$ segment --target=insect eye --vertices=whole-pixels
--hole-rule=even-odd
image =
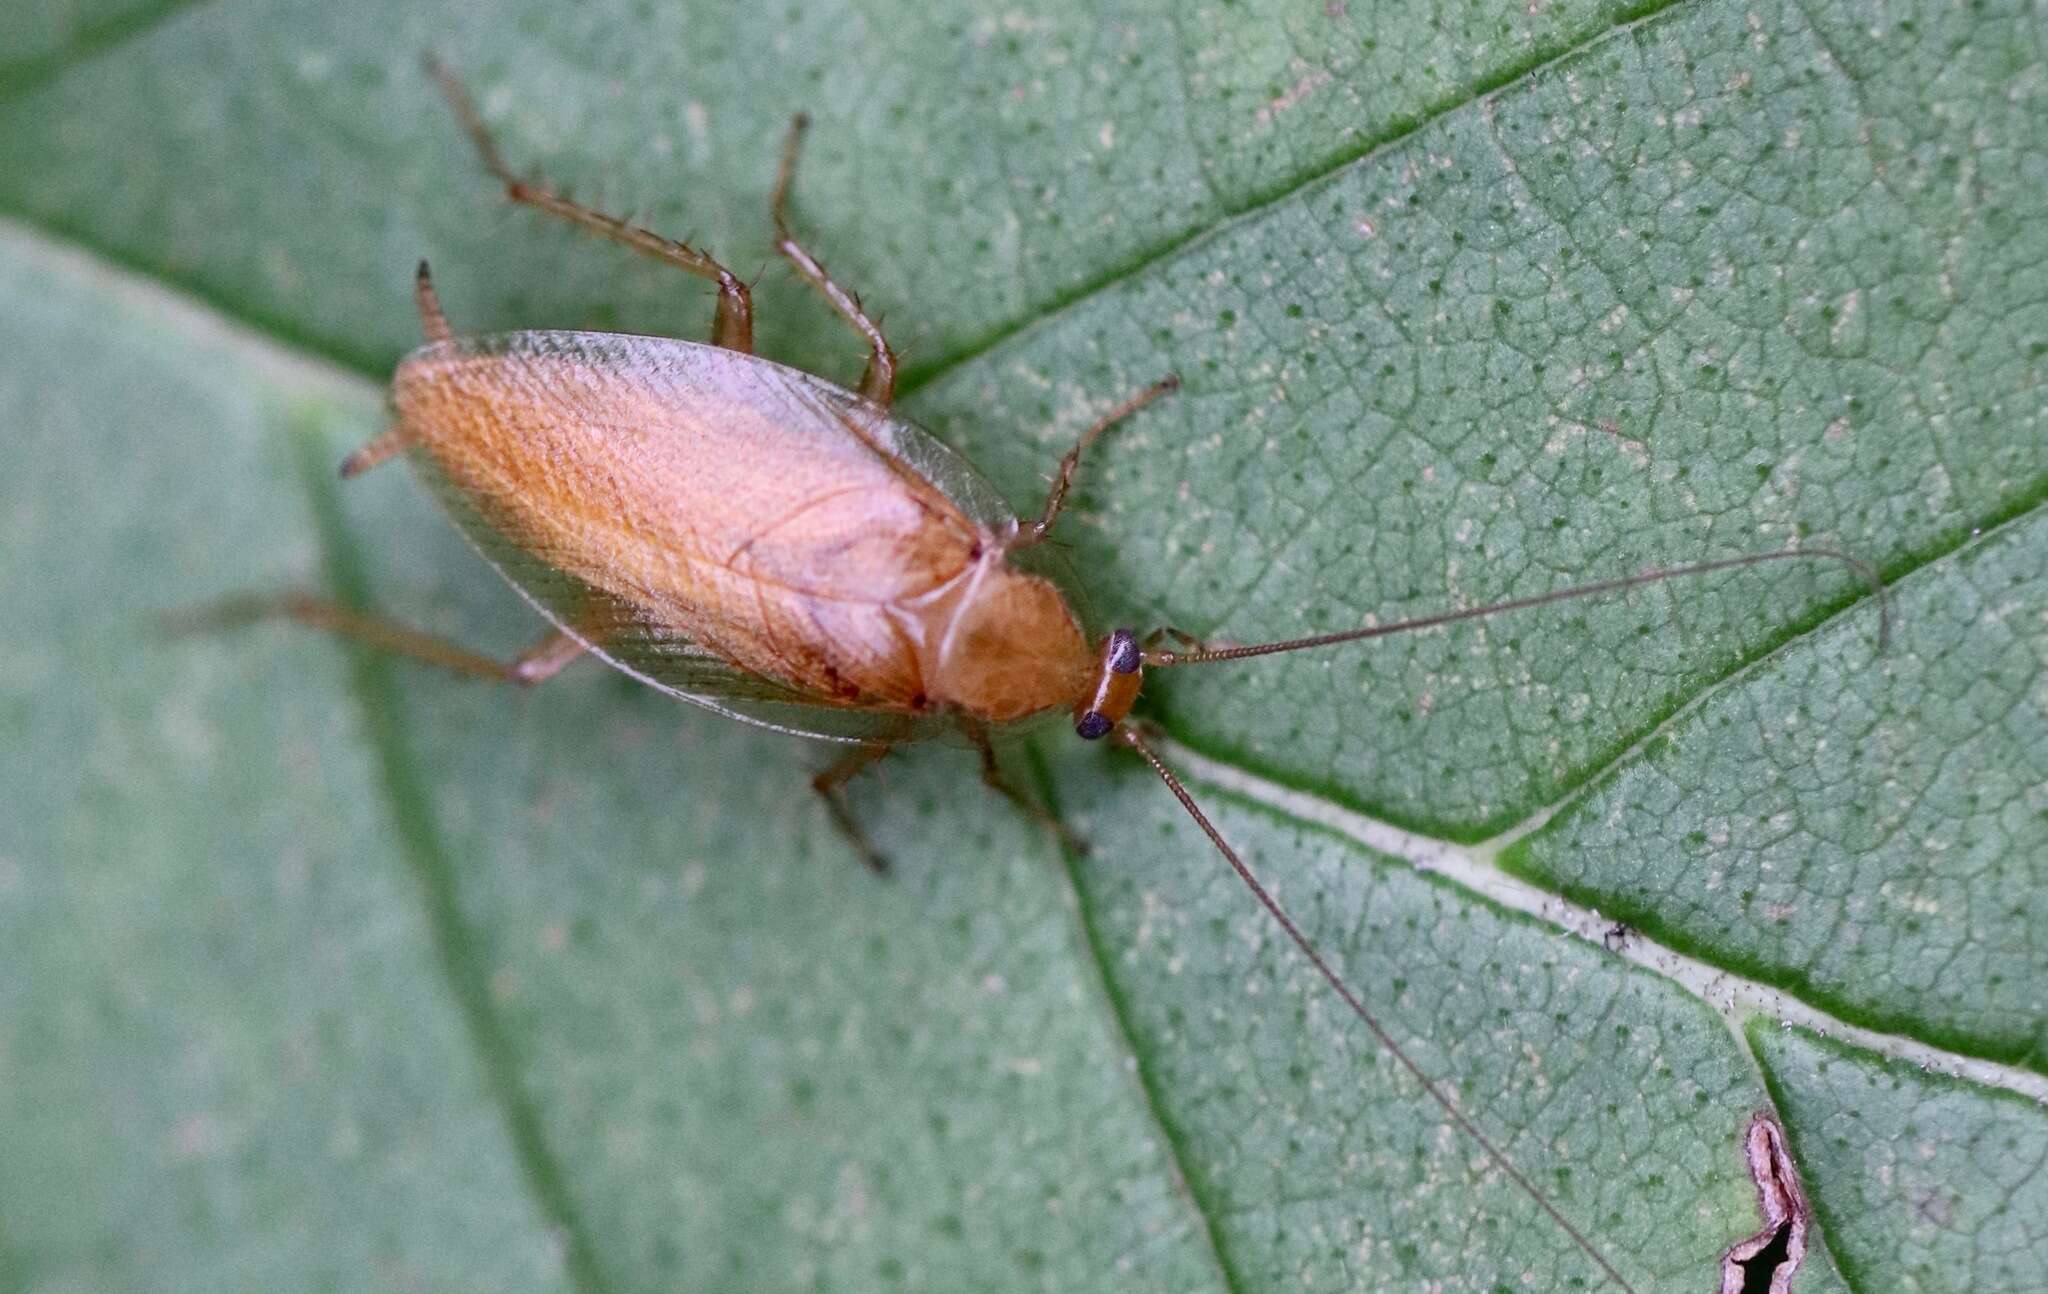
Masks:
[[[1080,716],[1076,723],[1076,732],[1083,740],[1096,740],[1106,735],[1114,725],[1108,717],[1097,711],[1091,710]]]
[[[1141,664],[1141,655],[1134,633],[1126,628],[1119,628],[1112,632],[1107,653],[1107,663],[1110,671],[1117,674],[1130,674],[1138,672]]]

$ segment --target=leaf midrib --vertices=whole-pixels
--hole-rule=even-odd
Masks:
[[[1157,1069],[1140,1044],[1129,1003],[1110,970],[1109,958],[1098,921],[1094,919],[1072,855],[1063,845],[1056,845],[1060,881],[1074,914],[1076,944],[1088,959],[1087,973],[1112,1037],[1130,1061],[1133,1083],[1147,1119],[1171,1164],[1177,1192],[1188,1204],[1201,1228],[1202,1238],[1226,1294],[1239,1294],[1246,1286],[1231,1260],[1220,1219],[1224,1211],[1203,1178],[1193,1171],[1185,1133],[1170,1116],[1156,1077]],[[1056,816],[1059,812],[1057,789],[1041,749],[1034,745],[1029,751],[1031,779],[1042,801]]]
[[[509,1140],[537,1208],[563,1239],[566,1274],[583,1294],[605,1294],[612,1288],[569,1189],[567,1173],[546,1145],[542,1115],[520,1088],[517,1054],[490,1000],[487,977],[470,956],[455,894],[454,874],[430,790],[416,779],[392,663],[360,656],[351,668],[350,688],[364,715],[366,741],[378,765],[392,828],[416,880],[447,989],[462,1015],[489,1097],[507,1124]],[[331,476],[331,446],[302,435],[297,446],[330,577],[345,595],[367,593],[355,538],[341,517],[338,486]],[[1221,1225],[1213,1201],[1204,1199],[1144,1073],[1146,1058],[1109,996],[1099,996],[1109,1030],[1140,1068],[1139,1082],[1165,1152],[1182,1182],[1226,1289],[1241,1284],[1220,1241]],[[1525,835],[1531,823],[1547,820],[1593,790],[1640,749],[1641,735],[1617,747],[1613,756],[1587,767],[1574,788],[1524,819],[1524,826],[1478,846],[1412,830],[1404,834],[1470,858],[1497,852],[1504,838]],[[1887,573],[1887,586],[1988,536],[1993,528],[2048,509],[2048,480],[1993,520],[1963,530],[1937,550],[1922,553]],[[1704,680],[1673,711],[1680,715],[1768,658],[1864,607],[1867,594],[1767,650]],[[1280,803],[1290,796],[1318,800],[1336,813],[1364,817],[1348,805],[1229,763],[1211,760],[1272,793],[1249,796],[1250,802],[1314,829],[1329,830],[1325,822],[1293,814]],[[232,320],[222,321],[230,340],[274,352],[279,362],[330,374],[326,366]],[[1078,943],[1099,982],[1112,982],[1083,891],[1072,886],[1079,931]],[[1808,1023],[1840,1036],[1870,1031],[1791,991],[1772,985],[1775,991],[1814,1010]],[[332,374],[338,388],[355,388],[366,403],[380,398],[381,388],[353,373]],[[1991,1063],[1969,1053],[1923,1043],[1927,1054],[1967,1065]],[[1693,984],[1662,976],[1713,1010],[1716,1004]],[[1433,871],[1441,882],[1490,903],[1490,895]],[[1691,956],[1725,975],[1739,975],[1714,959]],[[1564,931],[1570,928],[1554,916],[1534,915]],[[1645,737],[1672,720],[1669,716],[1648,727]],[[2021,1091],[2019,1084],[1994,1082],[1992,1086]]]
[[[579,1294],[609,1294],[613,1287],[599,1261],[599,1251],[578,1209],[563,1164],[547,1144],[543,1114],[522,1089],[519,1055],[492,1000],[489,972],[479,963],[461,912],[456,868],[444,839],[433,791],[417,775],[392,659],[366,647],[351,645],[348,687],[362,715],[364,737],[376,765],[392,832],[413,876],[441,978],[457,1008],[491,1103],[497,1107],[527,1193],[560,1240],[566,1277]],[[316,424],[295,431],[293,451],[311,505],[326,576],[342,601],[368,610],[371,585],[339,497],[330,449]]]
[[[0,68],[0,106],[19,98],[66,74],[72,68],[120,48],[149,33],[183,11],[209,4],[213,0],[157,0],[150,5],[85,24],[70,43],[45,55],[29,58],[10,67]]]

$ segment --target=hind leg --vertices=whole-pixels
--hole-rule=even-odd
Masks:
[[[896,358],[878,323],[866,316],[857,296],[835,282],[822,265],[791,235],[786,216],[786,205],[803,133],[808,126],[808,117],[800,113],[791,123],[771,199],[771,215],[774,226],[776,250],[792,262],[798,273],[818,290],[837,313],[866,341],[870,351],[861,382],[859,393],[879,406],[887,407],[893,399],[896,377]]]
[[[174,617],[167,626],[177,633],[236,628],[270,619],[286,619],[357,642],[372,649],[484,680],[530,686],[546,681],[587,651],[581,641],[558,628],[544,635],[535,645],[511,660],[502,660],[479,653],[441,637],[325,599],[301,594],[232,597],[196,612]]]
[[[542,183],[523,180],[509,169],[464,88],[451,70],[430,56],[426,64],[490,173],[504,185],[508,199],[545,211],[677,268],[717,283],[719,294],[712,339],[717,346],[751,353],[753,342],[751,295],[745,283],[712,257],[681,242],[667,238],[561,196]]]

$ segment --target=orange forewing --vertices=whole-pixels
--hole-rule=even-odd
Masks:
[[[551,580],[568,591],[536,600],[602,652],[607,641],[636,640],[638,657],[664,654],[699,671],[712,662],[766,684],[777,700],[914,717],[947,704],[999,723],[1067,703],[1090,663],[1085,639],[1056,589],[1002,564],[993,528],[1005,521],[986,486],[942,490],[931,467],[959,467],[929,439],[823,380],[751,356],[670,339],[601,334],[532,332],[434,343],[407,357],[393,383],[399,421],[467,528],[494,559],[516,556],[515,584]],[[1028,655],[987,651],[992,642],[1030,645]]]

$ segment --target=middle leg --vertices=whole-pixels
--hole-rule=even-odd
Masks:
[[[857,296],[833,281],[823,266],[791,235],[786,216],[786,204],[803,133],[808,128],[808,117],[800,113],[791,123],[771,199],[771,215],[775,230],[776,250],[792,262],[800,275],[817,288],[836,312],[869,344],[869,355],[860,386],[860,395],[885,408],[893,399],[896,377],[896,358],[879,325],[865,314]]]
[[[559,195],[545,185],[523,180],[508,167],[465,89],[450,69],[429,55],[427,65],[464,130],[468,134],[488,171],[504,185],[508,199],[555,215],[675,267],[715,282],[719,291],[712,342],[721,347],[751,353],[753,346],[752,307],[748,285],[712,257],[677,240],[672,240]]]

